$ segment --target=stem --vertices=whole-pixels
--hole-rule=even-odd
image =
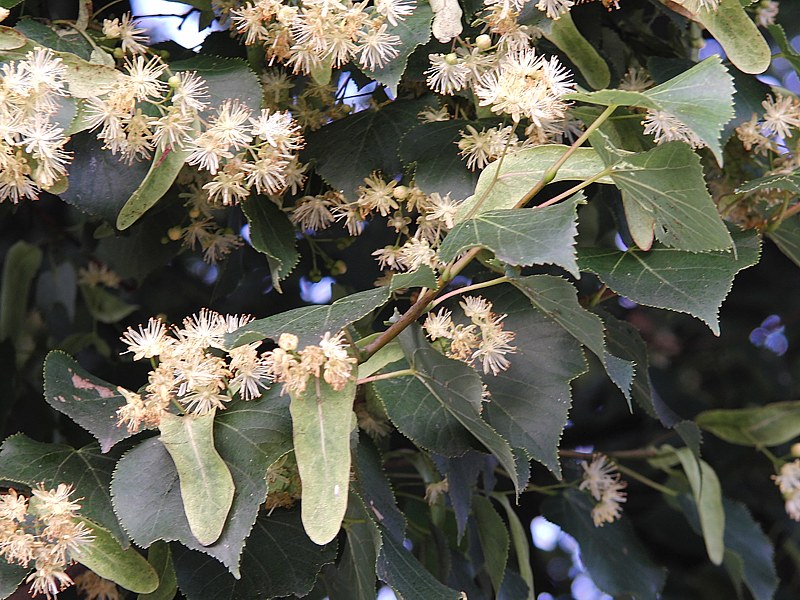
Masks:
[[[417,372],[409,368],[382,374],[367,377],[357,380],[357,384],[360,385],[366,383],[394,378],[404,376],[413,375]]]
[[[535,208],[541,208],[552,205],[559,201],[568,197],[585,188],[613,172],[613,168],[609,166],[589,178],[558,195],[536,206]]]
[[[777,223],[776,226],[783,222],[786,219],[800,212],[800,203],[798,203],[782,212],[780,219]]]
[[[511,281],[508,277],[505,276],[484,282],[461,287],[435,299],[430,305],[429,310],[431,310],[446,300],[452,297],[466,292],[489,287]]]
[[[79,30],[84,31],[88,27],[92,13],[92,0],[79,0],[78,13],[78,17],[75,23],[75,28]]]
[[[660,492],[674,497],[678,495],[677,491],[660,484],[633,470],[618,463],[615,463],[618,471]]]
[[[437,296],[437,290],[431,290],[426,293],[421,295],[415,303],[395,322],[376,339],[364,348],[363,354],[367,359],[391,341],[408,326],[419,318],[425,311],[428,305]]]
[[[499,179],[501,167],[507,154],[508,144],[503,146],[503,151],[497,162],[495,171],[491,181],[486,189],[467,214],[463,220],[468,220],[473,217],[489,195]]]
[[[419,318],[428,309],[428,305],[436,298],[438,294],[458,273],[465,268],[480,251],[479,246],[471,249],[460,259],[450,266],[446,267],[443,271],[439,288],[422,294],[414,304],[394,323],[377,338],[364,348],[364,359],[368,358],[391,341],[408,326]],[[535,185],[514,208],[519,208],[523,206],[532,198],[546,185],[552,181],[558,171],[569,158],[589,137],[596,130],[616,111],[617,105],[610,105],[545,173],[540,182]],[[495,184],[499,176],[500,163],[498,167],[489,189]],[[476,206],[489,194],[487,190]],[[505,156],[506,148],[500,160]]]
[[[547,185],[552,182],[560,169],[566,162],[577,150],[613,113],[617,109],[618,105],[610,105],[606,109],[583,133],[547,171],[543,175],[540,181],[530,189],[520,202],[518,202],[515,208],[521,207],[528,203],[537,193]]]
[[[87,34],[85,28],[79,27],[77,23],[72,23],[71,21],[63,20],[55,20],[50,23],[64,25],[71,28],[78,33],[91,45],[93,49],[103,51],[97,44],[93,38]]]
[[[100,8],[93,13],[91,17],[92,19],[99,14],[111,7],[124,1],[126,0],[113,0]]]

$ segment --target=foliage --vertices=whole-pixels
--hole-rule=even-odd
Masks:
[[[577,544],[583,576],[610,596],[639,598],[792,597],[797,594],[800,438],[794,301],[800,253],[800,101],[791,91],[756,80],[764,72],[790,87],[800,73],[800,56],[791,45],[800,15],[788,2],[723,0],[486,2],[445,0],[190,2],[189,13],[220,24],[196,53],[169,42],[149,46],[142,23],[124,14],[125,3],[80,2],[73,15],[60,2],[0,0],[0,226],[3,254],[0,296],[0,413],[6,436],[0,451],[0,597],[40,590],[52,598],[85,569],[118,597],[202,600],[295,597],[372,600],[384,584],[405,600],[567,597],[570,580],[527,535],[531,518],[546,518]],[[48,493],[52,513],[81,533],[68,541],[24,514],[38,514]],[[57,567],[41,558],[46,544],[59,548]],[[701,45],[719,44],[725,55],[697,56]]]

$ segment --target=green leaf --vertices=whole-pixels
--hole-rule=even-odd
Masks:
[[[405,356],[399,344],[394,340],[372,355],[367,361],[358,365],[358,379],[368,377],[392,363],[402,360]]]
[[[573,489],[568,489],[561,495],[546,499],[543,505],[544,517],[559,525],[579,543],[581,560],[592,580],[599,589],[615,597],[632,596],[639,600],[658,599],[666,579],[666,570],[653,564],[628,520],[624,519],[595,528],[591,517],[592,503],[587,495]]]
[[[471,124],[479,129],[482,124],[458,119],[419,124],[408,131],[400,143],[399,155],[405,165],[415,165],[414,180],[417,186],[427,194],[436,193],[444,195],[449,193],[452,198],[461,200],[473,194],[478,180],[479,173],[471,171],[466,167],[466,162],[459,154],[458,142],[461,138],[460,132],[465,130],[467,125]],[[495,122],[483,124],[489,127],[494,126]]]
[[[443,479],[447,478],[448,486],[447,495],[450,501],[456,521],[458,541],[460,542],[465,532],[472,509],[474,493],[480,473],[486,469],[491,469],[492,459],[485,454],[474,450],[469,450],[465,455],[457,457],[445,457],[434,455],[430,456]]]
[[[390,284],[390,290],[393,291],[418,287],[423,287],[431,289],[435,289],[439,286],[436,274],[430,266],[422,265],[412,272],[400,273],[396,273],[392,278]]]
[[[321,546],[333,540],[339,532],[347,506],[351,460],[350,449],[350,433],[354,426],[353,402],[355,398],[356,386],[355,380],[348,381],[344,388],[338,391],[320,379],[312,377],[303,393],[291,395],[290,411],[292,415],[294,450],[302,486],[301,514],[304,527],[310,539]]]
[[[138,220],[167,193],[191,152],[188,148],[184,149],[171,146],[163,150],[158,148],[154,154],[151,166],[146,176],[121,209],[116,220],[116,227],[121,230],[127,229]]]
[[[781,222],[780,226],[776,229],[768,232],[767,236],[776,244],[783,254],[793,261],[796,265],[800,266],[800,215],[793,215],[793,216]]]
[[[388,301],[390,295],[388,287],[380,287],[349,295],[329,305],[320,305],[303,307],[253,321],[226,336],[226,346],[233,347],[269,338],[276,340],[284,332],[296,334],[300,340],[299,347],[318,343],[325,332],[336,332],[367,315],[373,310]]]
[[[782,26],[778,24],[774,24],[767,27],[768,31],[777,45],[783,58],[789,62],[796,72],[800,72],[800,54],[794,48],[790,42]]]
[[[681,448],[674,451],[680,461],[689,481],[699,516],[701,528],[709,558],[713,564],[718,565],[722,563],[724,551],[725,514],[722,503],[721,489],[718,477],[711,466],[703,460],[696,457],[689,448]]]
[[[800,436],[800,401],[788,401],[784,402],[776,402],[757,407],[736,409],[715,409],[702,412],[695,417],[695,422],[703,429],[730,443],[755,447],[780,445]]]
[[[158,576],[159,583],[157,589],[152,592],[144,594],[139,594],[137,600],[173,600],[177,592],[177,581],[170,548],[165,542],[158,541],[151,545],[148,551],[147,558],[148,562],[153,568]]]
[[[164,265],[182,250],[181,241],[164,241],[167,237],[168,229],[171,225],[181,223],[186,216],[186,209],[180,202],[162,202],[153,210],[146,213],[144,217],[123,233],[115,232],[99,241],[96,251],[97,258],[105,263],[124,279],[134,278],[140,284],[156,268]]]
[[[488,499],[480,495],[476,495],[473,500],[473,505],[481,547],[485,558],[485,568],[489,575],[496,593],[498,594],[503,580],[509,553],[509,534],[503,521]]]
[[[90,374],[68,355],[59,351],[52,351],[47,355],[44,365],[44,397],[50,406],[69,417],[93,435],[97,440],[103,453],[107,452],[117,443],[133,435],[124,427],[117,427],[117,409],[128,403],[117,387]]]
[[[123,549],[115,538],[108,530],[87,519],[80,519],[90,532],[93,539],[91,543],[79,547],[70,553],[75,560],[87,567],[101,577],[113,581],[124,588],[134,592],[146,594],[154,591],[158,588],[159,580],[158,575],[151,565],[132,547]]]
[[[461,455],[468,449],[472,436],[494,455],[518,488],[515,461],[508,442],[481,418],[482,400],[482,381],[476,371],[464,363],[446,357],[430,346],[420,326],[413,325],[397,336],[413,371],[413,375],[375,382],[388,415],[397,428],[414,441],[443,455]]]
[[[575,238],[577,234],[577,204],[585,199],[580,193],[563,202],[550,207],[502,210],[483,212],[474,218],[457,224],[446,236],[439,250],[439,258],[447,264],[470,248],[478,246],[493,251],[498,259],[510,265],[524,266],[554,264],[562,267],[576,277],[580,277],[575,257]]]
[[[208,90],[210,108],[217,108],[225,101],[233,98],[245,105],[253,111],[259,111],[261,107],[262,91],[259,79],[245,61],[241,59],[206,55],[198,55],[191,58],[170,63],[170,69],[174,72],[193,71],[205,80]]]
[[[400,598],[434,600],[461,600],[463,597],[461,593],[441,583],[399,542],[389,535],[384,535],[377,566],[379,578],[391,587]]]
[[[81,284],[79,287],[86,306],[93,318],[102,323],[111,324],[120,321],[137,310],[138,306],[130,304],[122,300],[115,294],[100,286],[93,286],[86,284]]]
[[[616,318],[603,312],[602,317],[606,332],[606,341],[609,351],[614,354],[630,361],[636,365],[635,372],[631,388],[631,395],[636,404],[641,408],[651,417],[660,421],[663,426],[673,428],[682,421],[679,416],[670,409],[653,390],[649,372],[649,364],[647,346],[638,330],[628,322]]]
[[[333,122],[308,135],[306,153],[310,159],[314,159],[316,172],[335,189],[343,191],[348,198],[353,199],[357,196],[356,189],[374,171],[381,171],[387,179],[403,171],[397,154],[396,144],[406,132],[418,123],[417,114],[431,103],[427,98],[407,101],[395,101],[378,110],[365,110]]]
[[[747,13],[739,0],[722,0],[716,10],[702,9],[698,11],[696,18],[703,26],[722,46],[728,59],[738,68],[745,73],[754,74],[762,73],[769,68],[771,60],[771,51],[766,41],[751,17]]]
[[[334,561],[337,554],[337,544],[333,542],[323,547],[314,544],[305,534],[298,511],[286,511],[278,509],[270,515],[263,510],[259,515],[247,542],[242,558],[241,579],[236,579],[214,560],[200,553],[189,550],[177,545],[172,545],[178,582],[181,591],[188,600],[259,600],[289,596],[306,596],[314,586],[318,573],[323,566]]]
[[[578,262],[581,270],[593,272],[610,288],[622,296],[641,304],[691,314],[706,323],[715,335],[719,335],[718,311],[732,285],[734,276],[740,271],[757,263],[760,255],[760,240],[756,234],[751,231],[734,234],[735,252],[715,252],[699,254],[664,248],[655,248],[649,252],[634,250],[623,252],[601,249],[580,249]]]
[[[37,442],[22,434],[17,434],[6,439],[0,449],[0,479],[33,487],[41,483],[48,489],[56,488],[60,483],[73,484],[75,498],[81,498],[81,514],[108,529],[119,542],[127,544],[127,537],[120,527],[112,507],[109,486],[117,457],[107,454],[101,454],[98,445],[92,444],[76,450],[70,446]]]
[[[432,393],[415,377],[397,377],[389,379],[373,382],[372,386],[389,418],[402,434],[419,446],[444,456],[461,456],[471,449],[475,443],[473,438],[458,419],[449,411],[447,405],[440,403],[438,396]],[[458,403],[463,405],[462,410],[471,410],[468,406],[469,400],[459,398]],[[386,371],[397,370],[399,363]]]
[[[648,220],[646,239],[652,241],[653,235],[666,246],[696,252],[730,249],[732,245],[730,234],[719,216],[715,205],[707,190],[699,157],[689,146],[681,142],[669,142],[644,153],[625,155],[615,166],[611,178],[622,193],[622,199],[629,224],[637,222],[636,215],[646,216]],[[637,245],[644,250],[649,250],[649,243],[634,235]]]
[[[40,273],[37,282],[35,296],[36,306],[46,314],[51,313],[59,305],[66,313],[67,318],[71,322],[75,317],[76,296],[78,275],[75,266],[69,261],[54,265],[49,269]]]
[[[69,188],[60,195],[61,199],[85,213],[102,218],[110,223],[114,223],[119,211],[143,181],[149,167],[146,162],[135,162],[129,166],[109,151],[102,149],[103,143],[90,133],[84,133],[73,137],[72,142],[73,159],[68,168]],[[166,230],[159,235],[164,236]]]
[[[397,96],[397,87],[404,72],[409,57],[417,47],[428,42],[431,36],[431,22],[433,18],[433,13],[429,4],[422,1],[416,1],[414,11],[411,15],[407,16],[395,26],[389,24],[386,33],[399,37],[400,42],[395,48],[398,52],[397,56],[388,62],[384,67],[375,70],[361,69],[364,74],[387,87],[393,95]]]
[[[488,421],[515,448],[522,448],[527,456],[540,462],[560,478],[561,472],[557,451],[571,404],[570,382],[587,370],[580,344],[565,329],[532,307],[529,298],[510,286],[504,286],[502,290],[485,296],[492,301],[495,313],[509,315],[503,320],[504,328],[516,334],[517,353],[509,356],[510,368],[496,376],[487,378],[486,383],[491,394],[491,400],[484,408]]]
[[[4,600],[13,594],[22,583],[27,574],[31,571],[31,567],[25,567],[15,564],[9,564],[3,557],[0,561],[0,598]],[[0,6],[2,6],[2,1],[0,0]]]
[[[289,398],[279,395],[279,385],[260,398],[247,402],[236,400],[230,403],[226,411],[216,416],[214,436],[217,450],[226,462],[234,479],[235,493],[228,520],[218,541],[210,546],[202,546],[191,533],[184,511],[177,471],[169,454],[156,437],[147,440],[123,456],[118,464],[111,487],[115,509],[122,524],[139,546],[147,547],[157,540],[177,540],[187,547],[206,553],[226,565],[233,575],[238,577],[240,555],[245,542],[267,493],[266,474],[268,467],[292,448],[291,421],[288,409]]]
[[[595,354],[601,362],[613,383],[620,389],[630,405],[631,391],[636,365],[632,362],[611,354],[606,346],[604,324],[600,318],[583,308],[578,302],[576,289],[571,283],[558,277],[547,275],[538,275],[514,279],[513,284],[526,294],[534,306],[565,329],[571,335]]]
[[[402,543],[405,538],[406,521],[405,516],[397,506],[393,491],[382,464],[382,460],[373,442],[366,434],[362,434],[355,449],[354,468],[356,475],[355,485],[366,506],[377,523],[382,526],[389,535],[393,536],[396,541]]]
[[[64,28],[58,33],[52,28],[40,22],[30,18],[22,18],[15,25],[15,29],[37,45],[41,45],[56,51],[71,53],[87,61],[90,59],[92,47],[78,30]]]
[[[774,550],[771,542],[744,504],[723,498],[726,525],[724,539],[726,550],[726,562],[730,552],[742,559],[742,575],[745,583],[756,600],[771,600],[774,596],[779,583],[774,564]]]
[[[736,194],[752,192],[763,189],[779,189],[795,193],[796,194],[800,193],[800,171],[794,171],[790,173],[786,173],[770,175],[748,181],[736,188]]]
[[[513,509],[506,495],[498,495],[497,500],[504,508],[509,524],[509,529],[515,552],[520,576],[526,585],[528,589],[526,600],[533,600],[535,587],[530,560],[530,547],[528,534],[523,526],[517,514]]]
[[[361,498],[356,494],[351,492],[344,527],[347,537],[339,564],[335,567],[328,567],[325,571],[325,580],[330,596],[333,600],[345,599],[350,600],[376,600],[376,563],[382,543],[380,531],[368,512]]]
[[[693,131],[712,151],[720,164],[722,163],[722,149],[720,143],[720,137],[725,124],[734,116],[733,103],[734,86],[732,77],[722,64],[719,56],[714,55],[664,83],[642,92],[618,90],[602,90],[597,92],[568,94],[566,98],[594,104],[606,105],[631,106],[664,111],[674,116]]]
[[[569,147],[561,145],[542,145],[516,152],[487,166],[481,173],[473,196],[466,199],[459,208],[455,219],[457,223],[487,211],[513,208],[541,179],[545,173],[564,153]],[[587,147],[578,149],[559,170],[553,181],[574,180],[584,180],[594,176],[607,167],[595,150]],[[611,178],[605,177],[597,181],[604,183],[612,183]]]
[[[24,47],[28,42],[26,36],[13,28],[4,26],[0,26],[0,50],[6,51],[9,50],[15,50]],[[0,7],[4,7],[8,0],[0,0]]]
[[[543,32],[544,37],[560,49],[579,70],[586,81],[593,89],[607,88],[610,83],[610,73],[608,65],[591,43],[578,31],[569,11],[556,20],[545,19],[540,22],[539,27]]]
[[[2,282],[2,288],[0,292],[0,341],[8,339],[15,343],[25,322],[28,309],[28,298],[31,284],[39,269],[43,255],[41,249],[36,246],[21,240],[13,244],[6,252],[3,263]]]
[[[89,62],[69,52],[54,52],[55,56],[59,57],[66,68],[65,79],[68,85],[70,95],[74,98],[83,99],[96,97],[99,89],[107,90],[119,85],[123,77],[122,73],[113,68],[107,66]]]
[[[277,207],[274,203],[263,197],[249,198],[240,205],[250,225],[250,239],[254,248],[267,256],[273,283],[280,292],[280,281],[288,276],[297,264],[300,258],[295,246],[295,230],[285,213]]]
[[[214,446],[213,430],[215,411],[205,415],[186,415],[182,417],[166,413],[161,416],[160,439],[174,461],[179,477],[184,510],[192,533],[202,545],[207,546],[217,541],[221,534],[233,501],[234,484],[230,471]]]

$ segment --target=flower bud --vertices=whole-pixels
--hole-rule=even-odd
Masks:
[[[279,336],[278,343],[279,347],[286,351],[293,351],[297,349],[299,343],[299,339],[296,335],[289,333],[283,333]]]
[[[492,46],[492,41],[490,36],[486,34],[481,34],[476,38],[475,43],[479,49],[484,51],[488,49]]]

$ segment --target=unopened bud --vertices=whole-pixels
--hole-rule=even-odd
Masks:
[[[347,264],[341,260],[335,261],[330,270],[332,275],[341,275],[347,273]]]
[[[113,53],[114,58],[117,59],[122,59],[124,56],[124,52],[121,47],[116,47],[118,48],[114,48]]]
[[[490,48],[492,44],[492,41],[490,36],[486,34],[481,34],[476,38],[475,43],[477,47],[481,50],[486,50]]]
[[[793,444],[790,449],[790,452],[793,457],[800,457],[800,442]]]
[[[279,347],[286,351],[293,351],[297,349],[299,343],[299,339],[296,335],[289,333],[283,333],[279,336],[278,343]]]
[[[167,233],[169,240],[174,241],[181,239],[183,231],[181,227],[177,226],[169,229]]]
[[[454,65],[458,62],[458,58],[457,54],[453,53],[449,53],[444,57],[445,62],[449,65]]]
[[[406,186],[401,185],[395,187],[392,192],[394,197],[399,200],[403,200],[408,197],[409,191]]]
[[[175,89],[179,87],[180,83],[180,78],[174,75],[170,76],[168,80],[168,84],[171,88]]]

